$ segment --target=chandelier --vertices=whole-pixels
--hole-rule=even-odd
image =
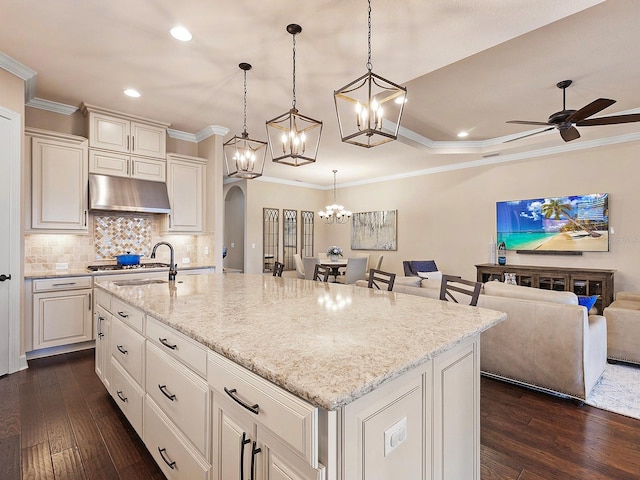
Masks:
[[[324,223],[329,224],[339,223],[340,224],[348,222],[350,217],[352,216],[352,212],[344,209],[344,206],[336,204],[336,176],[337,170],[333,169],[334,176],[333,189],[333,205],[329,205],[325,207],[325,211],[318,212],[318,214]]]
[[[320,141],[322,126],[322,122],[300,114],[296,107],[296,35],[302,32],[301,26],[296,24],[290,24],[286,28],[293,38],[293,93],[292,108],[286,113],[266,122],[268,141],[272,156],[273,162],[294,166],[299,166],[315,162]]]
[[[240,136],[235,136],[223,144],[223,148],[228,176],[246,179],[252,179],[262,176],[266,154],[266,148],[267,142],[250,139],[247,130],[247,71],[253,67],[247,63],[240,63],[239,68],[243,70],[244,78],[244,116],[243,131]]]
[[[406,97],[407,89],[372,72],[371,53],[371,0],[368,0],[368,48],[367,73],[334,92],[334,99],[341,138],[343,142],[369,148],[397,139],[398,131]]]

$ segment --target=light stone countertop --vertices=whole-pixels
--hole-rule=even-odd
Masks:
[[[318,407],[334,410],[368,393],[383,383],[404,373],[505,319],[504,313],[416,296],[352,286],[303,280],[292,278],[245,274],[227,275],[211,274],[185,277],[175,282],[140,286],[118,286],[106,277],[96,278],[96,285],[235,362]]]

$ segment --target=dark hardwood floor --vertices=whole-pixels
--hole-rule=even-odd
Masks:
[[[136,479],[164,479],[163,475],[146,450],[142,442],[111,399],[94,372],[93,349],[79,352],[30,361],[28,370],[0,378],[0,479],[5,480],[34,479]],[[626,480],[640,480],[640,421],[587,406],[579,407],[568,401],[493,380],[483,378],[481,399],[481,458],[482,480]]]

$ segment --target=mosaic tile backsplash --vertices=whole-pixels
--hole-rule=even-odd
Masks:
[[[94,239],[96,259],[110,259],[117,255],[129,253],[149,256],[152,248],[152,224],[151,217],[133,216],[94,216]]]
[[[212,252],[214,241],[213,235],[171,235],[162,231],[164,219],[158,215],[131,214],[97,215],[89,214],[89,235],[63,234],[25,234],[25,274],[54,270],[57,263],[67,263],[70,270],[85,269],[88,265],[115,263],[114,256],[128,252],[144,255],[142,261],[148,260],[153,245],[160,241],[168,241],[174,246],[176,262],[180,265],[183,259],[188,258],[192,264],[203,265],[211,265],[213,261],[212,255],[204,255],[205,246]],[[163,248],[157,251],[157,261],[169,263],[169,249]]]

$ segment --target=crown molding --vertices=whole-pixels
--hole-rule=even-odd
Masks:
[[[26,106],[43,110],[50,111],[56,113],[67,115],[71,115],[79,110],[79,107],[65,104],[53,101],[42,99],[35,97],[25,103]]]
[[[216,125],[210,125],[195,134],[190,133],[173,129],[166,129],[169,137],[180,140],[187,141],[193,143],[198,143],[208,138],[213,135],[225,136],[230,131],[228,128]]]
[[[1,52],[0,53],[0,67],[25,81],[25,104],[35,97],[35,91],[37,76],[37,72],[33,70],[9,56]]]

